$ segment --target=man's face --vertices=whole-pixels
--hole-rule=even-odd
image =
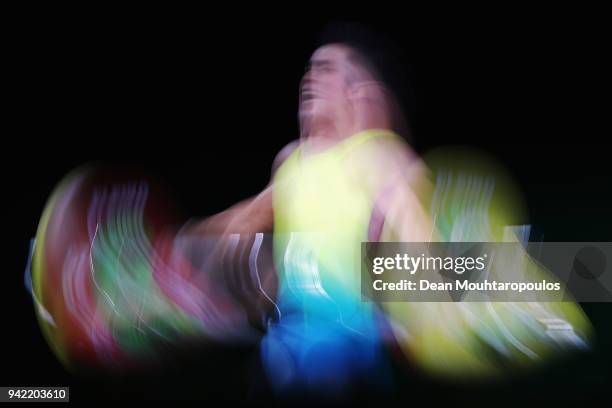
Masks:
[[[347,76],[350,63],[348,59],[349,48],[341,45],[326,45],[315,51],[310,60],[309,65],[301,83],[299,106],[299,117],[302,125],[311,126],[316,123],[331,122],[337,120],[342,113],[346,112],[348,101],[347,97],[348,93]]]

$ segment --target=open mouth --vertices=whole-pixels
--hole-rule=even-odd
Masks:
[[[300,94],[300,98],[302,102],[307,102],[312,100],[316,98],[317,96],[316,92],[313,91],[311,87],[307,86],[303,87]]]

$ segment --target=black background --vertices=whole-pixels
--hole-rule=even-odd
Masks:
[[[329,20],[358,20],[395,40],[415,92],[410,113],[414,149],[423,154],[434,147],[455,144],[475,146],[495,157],[514,175],[527,200],[531,222],[547,241],[611,241],[611,162],[608,147],[609,85],[604,26],[592,16],[542,14],[530,21],[511,19],[503,24],[497,18],[476,24],[462,20],[421,24],[415,15],[376,16],[351,12],[312,17],[300,8],[281,17],[265,10],[220,16],[209,11],[175,13],[142,11],[30,11],[19,15],[7,33],[3,65],[11,72],[3,78],[10,91],[5,96],[2,175],[7,266],[4,270],[1,385],[71,385],[71,400],[172,397],[243,399],[249,394],[248,378],[260,375],[255,350],[199,350],[168,376],[95,380],[70,374],[56,360],[40,333],[23,279],[29,239],[34,235],[45,202],[57,182],[75,166],[95,160],[139,166],[169,185],[189,216],[210,215],[261,190],[268,183],[272,159],[283,146],[297,137],[297,85],[320,30]],[[474,398],[481,402],[595,398],[611,384],[612,342],[608,304],[584,304],[598,334],[592,353],[548,366],[537,372],[504,385],[463,389],[435,383],[407,370],[401,398],[431,397],[466,402]],[[162,383],[175,391],[162,391]]]

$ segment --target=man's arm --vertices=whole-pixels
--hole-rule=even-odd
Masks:
[[[273,216],[272,201],[273,185],[271,182],[262,192],[255,196],[238,203],[226,210],[205,219],[193,225],[188,229],[190,233],[205,235],[212,234],[222,235],[226,234],[235,233],[244,234],[262,232],[271,232],[273,228]]]
[[[422,161],[405,145],[400,146],[394,143],[383,143],[378,146],[377,157],[381,160],[376,166],[380,166],[384,175],[384,182],[379,179],[369,183],[370,194],[374,197],[374,207],[371,217],[368,234],[368,240],[376,241],[426,242],[434,240],[436,235],[434,223],[426,209],[428,198],[431,194],[432,187],[427,176],[427,170]]]

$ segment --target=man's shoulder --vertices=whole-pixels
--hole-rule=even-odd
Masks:
[[[299,147],[300,143],[300,139],[295,139],[283,147],[276,156],[273,162],[272,167],[272,175],[274,175],[278,170],[285,162]]]
[[[388,132],[387,137],[371,137],[354,146],[351,153],[346,156],[350,163],[349,166],[360,180],[375,191],[390,183],[400,182],[406,185],[418,184],[428,178],[429,174],[425,163],[402,137]]]
[[[418,157],[408,143],[400,136],[393,132],[385,130],[375,130],[362,132],[354,136],[354,140],[348,150],[349,156],[353,156],[356,159],[364,162],[364,164],[383,163],[389,164],[401,162],[406,165]]]

